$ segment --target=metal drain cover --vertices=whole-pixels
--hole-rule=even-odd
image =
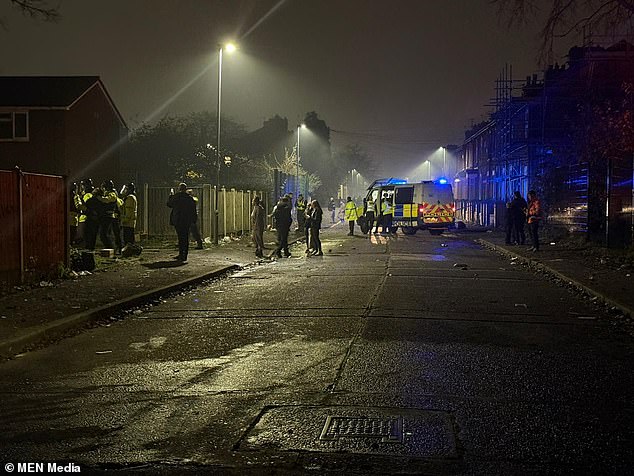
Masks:
[[[273,449],[280,451],[305,451],[344,452],[429,458],[457,458],[456,443],[449,414],[442,411],[375,407],[331,406],[280,406],[266,409],[239,443],[238,449],[247,450]]]

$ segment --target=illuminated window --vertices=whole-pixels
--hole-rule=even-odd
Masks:
[[[28,112],[0,112],[0,141],[28,141],[29,137],[28,132]]]

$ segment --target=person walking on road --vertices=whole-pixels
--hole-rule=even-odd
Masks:
[[[351,197],[347,197],[347,200],[345,208],[345,220],[348,222],[350,230],[348,234],[350,236],[354,236],[354,229],[355,221],[358,217],[357,216],[357,208],[356,204]]]
[[[291,212],[291,207],[288,196],[284,196],[276,206],[273,214],[273,218],[276,227],[278,242],[277,247],[274,253],[278,258],[282,258],[282,250],[286,258],[291,256],[288,243],[288,237],[292,221]]]
[[[375,234],[379,232],[379,227],[380,225],[383,232],[384,227],[383,216],[383,212],[385,205],[384,197],[380,197],[377,203],[376,201],[374,206],[375,210],[376,219],[375,228],[374,232]]]
[[[311,245],[313,249],[312,254],[319,256],[323,256],[322,246],[319,235],[323,217],[323,211],[318,201],[314,199],[311,204],[312,209],[310,234],[311,236]]]
[[[512,211],[512,206],[511,202],[506,202],[505,214],[504,219],[505,217],[505,244],[509,245],[515,243],[515,237],[513,231],[515,227],[514,221],[514,217]]]
[[[526,240],[524,228],[524,224],[526,220],[526,213],[528,206],[526,200],[521,195],[519,191],[515,191],[511,204],[511,213],[514,230],[513,231],[514,241],[520,245],[524,245]]]
[[[135,187],[134,183],[128,183],[124,188],[122,192],[123,200],[123,205],[121,209],[121,224],[123,236],[123,243],[124,247],[135,243],[135,234],[134,234],[137,218],[137,199],[135,193]]]
[[[383,197],[382,204],[382,234],[391,234],[393,208],[391,201],[388,194],[386,192]]]
[[[302,194],[300,193],[295,204],[297,220],[297,231],[300,233],[304,232],[304,227],[306,208],[306,201]]]
[[[312,206],[312,202],[308,200],[304,216],[304,229],[306,245],[306,254],[309,255],[312,253],[311,228],[313,211]]]
[[[96,245],[96,241],[99,230],[99,220],[100,210],[104,205],[98,200],[96,192],[91,179],[86,179],[82,181],[83,189],[80,223],[84,223],[83,233],[84,239],[84,245],[87,250],[94,251]]]
[[[368,230],[368,234],[371,234],[374,225],[375,219],[375,202],[371,195],[366,201],[365,207],[366,211],[365,213],[366,221],[366,226]]]
[[[200,231],[196,222],[193,222],[190,229],[191,235],[197,244],[196,249],[200,250],[204,249],[202,238]],[[194,194],[193,189],[188,189],[187,192],[193,199],[196,204],[198,210],[199,199]]]
[[[171,208],[170,219],[170,224],[175,227],[178,238],[179,255],[175,258],[183,263],[187,263],[189,247],[189,234],[192,223],[197,223],[196,201],[187,192],[187,185],[181,182],[175,195],[172,190],[166,205]]]
[[[532,240],[533,246],[529,249],[534,252],[539,251],[539,237],[538,235],[539,225],[543,215],[540,201],[535,191],[531,190],[528,194],[528,205],[527,218],[529,230],[529,234]]]
[[[112,180],[106,180],[101,185],[101,193],[95,194],[102,205],[99,209],[99,235],[103,245],[109,249],[114,249],[116,254],[120,254],[122,246],[121,241],[119,210],[119,198]],[[114,245],[111,238],[114,237]]]
[[[328,204],[328,211],[330,212],[331,216],[331,223],[335,223],[336,210],[336,206],[335,201],[333,197],[331,197]]]
[[[255,255],[259,258],[263,258],[263,251],[264,247],[263,234],[266,224],[266,213],[261,203],[261,200],[259,196],[255,196],[253,200],[253,209],[251,214],[252,236],[253,241],[256,247]]]

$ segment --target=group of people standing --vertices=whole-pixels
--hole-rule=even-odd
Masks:
[[[299,232],[303,231],[305,235],[307,248],[306,252],[309,256],[313,255],[322,256],[323,252],[319,234],[321,227],[323,216],[322,208],[317,200],[307,201],[300,193],[295,204],[297,214],[298,228]],[[292,196],[288,194],[279,199],[270,216],[277,234],[277,246],[273,254],[278,258],[291,256],[289,248],[288,239],[292,223]],[[252,235],[253,241],[256,247],[256,257],[264,257],[264,247],[263,234],[266,228],[266,222],[267,216],[260,197],[253,198],[253,206],[251,215]]]
[[[134,233],[137,217],[137,201],[134,182],[124,185],[118,194],[112,180],[106,180],[98,187],[94,187],[92,179],[84,179],[79,184],[73,183],[71,187],[70,208],[70,222],[71,244],[80,245],[89,250],[94,250],[98,235],[105,248],[114,249],[116,254],[121,254],[121,250],[127,245],[135,243]]]
[[[528,192],[528,202],[522,197],[519,191],[514,192],[512,200],[506,204],[506,233],[505,244],[511,244],[524,245],[526,239],[524,227],[527,222],[529,234],[532,244],[530,250],[535,252],[539,251],[539,226],[543,216],[541,203],[535,191],[532,190]]]

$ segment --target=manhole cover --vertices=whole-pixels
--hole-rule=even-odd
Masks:
[[[450,414],[442,411],[376,407],[330,406],[323,407],[311,406],[279,406],[265,410],[252,427],[243,437],[237,445],[237,449],[246,450],[259,450],[343,452],[417,457],[424,458],[457,458],[455,437],[453,433]]]
[[[403,417],[380,419],[382,418],[356,418],[328,416],[321,434],[320,440],[325,441],[330,441],[337,440],[341,438],[378,438],[383,442],[403,443]]]

